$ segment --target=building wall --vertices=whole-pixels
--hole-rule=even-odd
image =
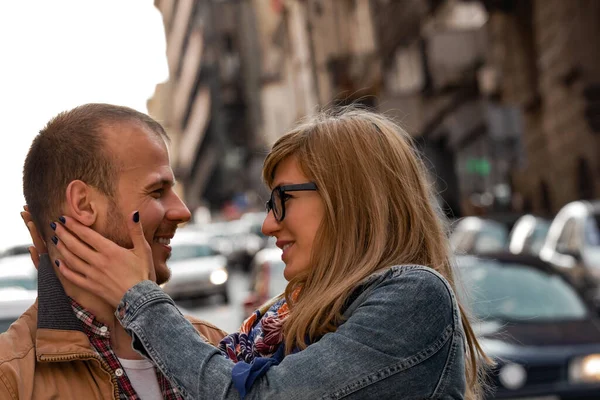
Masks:
[[[582,197],[581,184],[591,185],[593,196],[599,196],[598,137],[592,133],[584,116],[585,102],[582,93],[587,84],[593,82],[600,66],[596,63],[597,43],[593,39],[598,33],[598,7],[586,0],[536,0],[519,2],[511,13],[494,12],[489,24],[492,40],[493,55],[502,72],[502,97],[505,102],[515,104],[521,108],[524,118],[524,141],[526,153],[525,168],[514,170],[514,184],[537,213],[554,213],[564,204]],[[589,168],[592,175],[580,182],[580,170],[585,163]],[[545,195],[544,184],[548,189]]]

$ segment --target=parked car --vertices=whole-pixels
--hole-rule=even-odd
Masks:
[[[256,223],[250,218],[236,220],[215,222],[197,227],[201,232],[209,236],[212,243],[223,255],[227,257],[228,265],[232,268],[239,269],[246,272],[250,270],[250,263],[256,252],[265,246],[267,240],[261,232],[256,230]]]
[[[573,277],[579,289],[583,291],[588,299],[592,301],[597,301],[597,289],[600,284],[600,201],[575,201],[563,206],[552,221],[546,238],[540,251],[540,257],[550,263],[565,271]]]
[[[519,218],[515,223],[509,235],[508,244],[509,251],[514,254],[528,254],[538,256],[548,232],[551,222],[551,220],[530,214],[526,214]]]
[[[14,322],[32,305],[33,305],[37,297],[37,291],[26,290],[22,288],[13,287],[9,288],[0,288],[0,333],[5,332],[10,326]]]
[[[459,254],[474,254],[499,251],[505,248],[508,243],[508,227],[502,223],[489,219],[473,216],[469,216],[456,221],[450,235],[450,241],[453,251]]]
[[[287,281],[284,277],[283,273],[285,265],[281,258],[282,250],[274,246],[261,249],[255,256],[251,264],[250,286],[249,293],[243,303],[244,311],[244,317],[247,317],[267,301],[283,293],[287,285]]]
[[[29,253],[25,254],[13,255],[0,258],[0,289],[11,288],[19,288],[32,291],[37,292],[37,271],[32,262]]]
[[[29,254],[24,255],[19,255],[7,256],[0,259],[0,333],[6,331],[11,324],[36,301],[37,293],[37,271],[33,265]]]
[[[6,257],[23,254],[29,254],[29,248],[32,244],[25,244],[21,245],[17,245],[9,247],[0,252],[0,258]]]
[[[186,230],[180,229],[171,241],[172,252],[168,264],[172,272],[171,279],[163,285],[163,290],[175,299],[205,297],[213,295],[220,295],[225,303],[229,303],[227,259],[216,250],[205,236],[193,230]]]
[[[457,258],[459,283],[458,295],[472,312],[475,320],[473,327],[485,352],[498,363],[489,377],[495,391],[489,398],[600,399],[600,324],[596,316],[571,284],[568,278],[551,265],[536,257],[506,253],[477,256],[469,255]]]

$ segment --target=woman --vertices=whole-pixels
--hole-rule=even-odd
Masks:
[[[249,318],[239,332],[223,339],[221,352],[203,341],[180,314],[171,299],[149,280],[150,262],[138,217],[129,222],[134,250],[121,248],[68,217],[57,223],[60,272],[72,282],[97,294],[116,307],[120,322],[134,337],[135,348],[150,357],[186,398],[347,398],[366,399],[480,398],[480,379],[487,360],[474,335],[469,320],[454,294],[454,282],[446,233],[423,164],[413,149],[410,136],[383,116],[362,110],[348,109],[337,113],[322,113],[286,134],[275,143],[264,164],[263,177],[272,191],[262,232],[276,237],[286,266],[284,274],[289,283],[283,297],[274,300],[266,314],[259,311]],[[69,231],[88,242],[85,247]]]

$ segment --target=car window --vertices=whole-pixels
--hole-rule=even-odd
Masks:
[[[506,246],[508,236],[508,232],[504,229],[493,227],[486,227],[486,229],[479,232],[476,239],[474,249],[475,252],[481,253],[498,251],[502,249]]]
[[[173,245],[171,254],[170,261],[177,261],[196,258],[203,257],[207,257],[217,255],[217,253],[211,246],[203,244],[182,244],[178,245]]]
[[[463,299],[467,301],[476,317],[483,320],[524,321],[569,320],[584,319],[587,315],[587,310],[584,304],[573,288],[557,275],[545,273],[534,268],[519,264],[503,265],[497,262],[489,260],[478,260],[470,263],[459,263],[458,271],[466,293],[462,293]]]
[[[9,318],[7,319],[0,319],[0,333],[6,332],[12,323],[16,321],[17,318]]]
[[[585,219],[584,226],[584,244],[582,254],[583,259],[587,266],[598,269],[600,266],[600,215],[592,215]]]
[[[455,252],[460,253],[468,253],[472,247],[474,238],[475,235],[473,231],[455,230],[450,237],[450,243],[451,247]]]
[[[538,221],[535,225],[530,237],[528,240],[529,253],[534,254],[538,254],[544,242],[550,227],[550,222],[546,221]]]
[[[37,290],[37,278],[15,277],[6,277],[4,278],[0,278],[0,288],[9,288],[13,287],[18,288],[23,288],[29,290]]]
[[[560,253],[568,253],[572,252],[576,250],[575,243],[575,227],[576,223],[573,218],[569,218],[565,223],[556,242],[556,250]]]
[[[584,244],[591,246],[600,246],[600,215],[594,215],[586,218],[584,224]]]

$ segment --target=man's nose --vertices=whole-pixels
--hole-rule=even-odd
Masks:
[[[173,193],[173,197],[171,203],[170,203],[166,213],[166,217],[168,220],[175,221],[178,223],[182,223],[187,222],[191,219],[191,213],[187,206],[183,202],[179,196],[175,193]]]

